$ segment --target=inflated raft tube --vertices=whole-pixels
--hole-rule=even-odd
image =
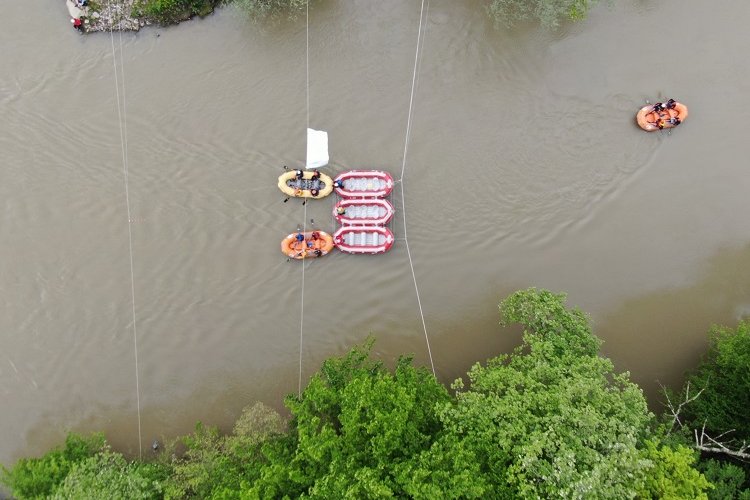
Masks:
[[[657,110],[655,105],[648,105],[641,108],[636,115],[636,120],[639,126],[644,130],[651,132],[667,128],[674,128],[686,119],[688,115],[688,107],[681,103],[675,101],[674,107],[670,109],[664,108]]]
[[[386,252],[391,248],[395,240],[393,234],[387,227],[379,226],[343,226],[334,233],[334,242],[339,251],[356,254],[378,254]]]
[[[333,211],[333,215],[340,225],[385,225],[391,220],[394,214],[394,209],[391,203],[387,200],[379,198],[361,198],[357,199],[342,199],[335,204]]]
[[[319,179],[313,179],[314,171],[303,171],[303,179],[296,179],[296,171],[289,171],[279,176],[278,182],[278,186],[281,191],[288,196],[293,197],[316,198],[322,198],[329,195],[333,190],[333,183],[330,177],[321,173]],[[318,189],[318,194],[314,196],[312,193],[312,189]]]
[[[394,181],[391,175],[387,172],[375,170],[352,170],[343,173],[337,176],[334,181],[334,186],[337,194],[344,198],[359,198],[366,197],[371,198],[384,197],[390,194],[394,185]]]
[[[292,233],[282,240],[281,245],[281,252],[291,258],[302,260],[300,259],[321,257],[328,254],[334,247],[334,241],[331,235],[322,231],[310,231],[302,233]],[[296,238],[298,234],[303,234],[304,240],[300,241]]]

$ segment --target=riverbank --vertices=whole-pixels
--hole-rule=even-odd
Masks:
[[[154,24],[166,25],[179,23],[197,16],[205,16],[212,13],[219,1],[213,0],[193,3],[185,7],[178,6],[167,9],[151,3],[137,0],[97,1],[88,1],[85,6],[79,7],[74,0],[66,0],[66,4],[71,20],[80,19],[83,27],[81,32],[122,31],[137,31],[146,26]]]

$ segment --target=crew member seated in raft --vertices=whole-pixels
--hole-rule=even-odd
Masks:
[[[314,197],[318,196],[319,192],[319,190],[315,188],[311,188],[313,189],[310,189],[310,193],[312,197]]]
[[[664,104],[660,102],[658,102],[653,105],[653,111],[657,113],[658,113],[663,110],[666,109]]]
[[[336,210],[337,214],[340,215],[344,215],[346,212],[346,208],[342,206],[338,206]]]
[[[674,109],[676,106],[676,102],[675,100],[670,98],[665,105],[666,109]]]
[[[296,241],[300,242],[304,241],[304,237],[303,233],[299,232],[301,233],[297,233],[296,237]]]
[[[316,168],[313,172],[311,179],[312,181],[320,179],[321,174],[320,173]]]
[[[335,180],[333,184],[334,188],[344,188],[344,184],[342,180]]]
[[[674,118],[670,118],[669,123],[675,127],[679,125],[681,122],[682,121],[678,118],[680,117],[672,117]]]
[[[303,171],[298,169],[298,170],[295,171],[295,176],[297,180],[302,180],[304,176]]]

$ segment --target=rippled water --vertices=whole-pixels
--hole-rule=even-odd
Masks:
[[[438,376],[449,382],[476,361],[508,350],[518,342],[518,332],[497,327],[497,301],[515,288],[534,286],[569,292],[569,302],[589,311],[608,354],[656,399],[658,382],[675,384],[700,355],[710,323],[733,324],[750,310],[750,179],[746,157],[750,67],[744,63],[750,5],[732,0],[721,17],[702,3],[625,1],[595,10],[589,20],[549,34],[532,26],[497,32],[475,1],[429,1],[404,180],[408,237]],[[300,357],[301,263],[286,263],[277,242],[306,218],[300,202],[284,203],[275,185],[282,166],[301,164],[306,124],[304,20],[259,28],[226,8],[207,19],[122,35],[125,112],[133,243],[139,377],[144,444],[188,431],[196,420],[227,426],[244,405],[258,399],[279,407],[282,395],[297,391]],[[65,429],[103,430],[120,450],[137,453],[136,378],[126,209],[112,49],[121,47],[119,35],[79,36],[68,24],[64,5],[18,2],[5,6],[8,19],[35,19],[36,26],[10,22],[2,32],[0,87],[0,298],[4,306],[0,321],[0,463],[42,451],[61,440]],[[315,3],[310,20],[310,126],[330,132],[332,174],[351,168],[378,168],[401,174],[420,2],[330,0]],[[397,244],[389,254],[373,258],[337,255],[306,264],[301,372],[308,377],[325,357],[342,352],[371,332],[378,340],[375,349],[385,360],[410,351],[419,363],[429,363],[404,241],[403,208],[398,202]],[[645,134],[634,125],[634,113],[645,101],[674,96],[690,105],[690,119],[673,133]],[[323,229],[331,228],[329,200],[309,203],[307,213]],[[665,22],[679,27],[672,35]]]

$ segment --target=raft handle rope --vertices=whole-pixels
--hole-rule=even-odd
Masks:
[[[122,31],[122,21],[120,21],[119,31],[120,69],[122,84],[122,111],[120,105],[120,79],[118,79],[116,54],[115,49],[113,31],[114,15],[110,20],[110,35],[112,52],[117,104],[117,109],[121,143],[124,187],[128,224],[128,241],[131,284],[131,304],[133,328],[133,338],[135,365],[136,395],[138,426],[138,439],[139,459],[142,459],[142,440],[141,417],[139,371],[138,362],[137,332],[136,311],[135,305],[134,266],[132,229],[131,225],[132,221],[129,191],[127,143],[126,108],[125,78],[123,56]],[[107,4],[111,15],[112,11],[111,1],[108,0]]]

